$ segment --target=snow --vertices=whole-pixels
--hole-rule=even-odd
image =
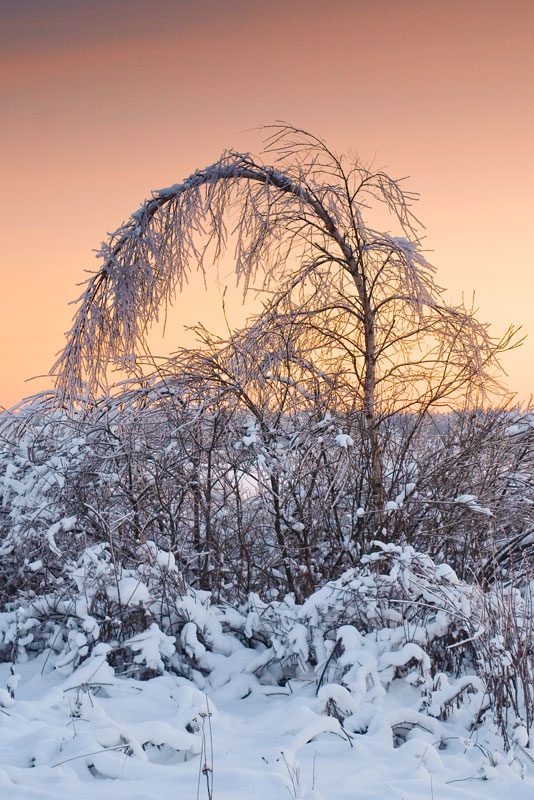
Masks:
[[[341,447],[346,449],[354,444],[354,442],[350,435],[342,433],[340,430],[338,434],[335,438],[335,442]]]
[[[78,597],[75,608],[56,604],[54,612],[72,615],[62,628],[40,627],[46,599],[34,599],[33,610],[22,608],[0,614],[0,641],[5,651],[16,641],[18,662],[0,664],[0,797],[92,800],[96,790],[103,800],[172,800],[183,798],[230,800],[292,797],[296,800],[343,800],[410,797],[416,800],[466,798],[496,800],[505,792],[520,800],[534,796],[534,752],[525,723],[517,714],[509,719],[510,747],[506,750],[493,714],[487,714],[487,681],[468,667],[464,674],[434,672],[430,654],[441,638],[451,653],[486,634],[476,619],[483,597],[445,565],[435,565],[427,555],[390,543],[376,542],[377,551],[362,559],[362,564],[323,586],[299,605],[291,595],[268,601],[253,593],[243,607],[216,604],[209,592],[191,589],[173,599],[173,617],[167,604],[159,606],[146,583],[128,572],[107,587],[142,622],[152,610],[154,622],[114,643],[98,641],[99,625],[88,613],[90,594]],[[101,545],[86,549],[82,564],[103,573],[105,550]],[[492,633],[485,646],[499,657],[509,657],[505,635]],[[146,548],[156,569],[168,568],[169,559],[150,541]],[[405,603],[407,597],[427,609],[427,618],[414,617]],[[392,591],[396,587],[404,601],[395,607]],[[470,639],[458,640],[468,629],[474,631]],[[390,572],[373,571],[377,561]],[[509,600],[522,600],[511,592]]]
[[[109,599],[124,605],[136,605],[148,601],[149,597],[149,591],[146,585],[135,577],[126,576],[120,579],[114,584],[108,586],[106,592]]]
[[[489,516],[493,516],[493,515],[490,509],[486,507],[482,507],[478,502],[478,498],[474,495],[468,494],[463,494],[456,497],[454,502],[468,506],[470,510]]]
[[[11,800],[93,800],[96,792],[101,800],[175,800],[179,798],[208,798],[206,777],[212,776],[214,800],[285,799],[289,796],[301,800],[375,800],[386,797],[410,800],[500,798],[505,793],[516,800],[530,800],[534,791],[534,777],[524,729],[517,725],[515,749],[506,756],[489,749],[482,736],[469,738],[458,720],[444,721],[416,712],[410,705],[416,690],[400,680],[376,708],[365,733],[356,733],[358,703],[346,688],[333,684],[322,686],[317,696],[311,681],[292,679],[288,687],[249,685],[245,697],[232,696],[227,687],[199,690],[192,681],[167,673],[146,681],[116,677],[102,656],[90,659],[67,678],[50,666],[45,654],[16,667],[21,676],[13,702],[0,717],[0,795]],[[10,680],[10,665],[0,664],[0,685]],[[348,715],[342,725],[335,714],[325,714],[325,707],[336,708]]]
[[[446,564],[441,564],[437,566],[435,571],[436,577],[450,583],[457,584],[459,580],[455,572],[450,565]]]

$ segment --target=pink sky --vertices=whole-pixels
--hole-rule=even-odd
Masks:
[[[418,213],[427,228],[427,245],[441,285],[448,287],[450,299],[475,293],[480,316],[499,334],[513,321],[531,335],[526,345],[504,359],[510,387],[525,399],[534,390],[533,251],[531,247],[534,121],[534,4],[529,0],[365,0],[288,2],[245,0],[108,1],[4,0],[0,9],[1,177],[0,405],[7,406],[46,385],[48,381],[23,382],[26,377],[47,373],[63,343],[84,271],[96,267],[92,250],[155,188],[179,181],[195,168],[211,163],[225,146],[255,151],[261,148],[261,136],[249,129],[283,118],[324,137],[338,151],[352,150],[398,177],[410,175],[408,186],[422,193]],[[218,292],[214,286],[206,297],[199,286],[187,290],[170,322],[164,346],[169,351],[183,342],[182,323],[220,324]],[[238,323],[245,313],[233,299],[229,310]]]

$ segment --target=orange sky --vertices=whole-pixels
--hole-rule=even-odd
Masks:
[[[475,291],[481,319],[491,322],[495,333],[503,332],[509,322],[523,325],[530,338],[525,346],[504,359],[511,388],[524,398],[534,391],[534,321],[531,309],[534,284],[532,197],[534,181],[534,3],[530,0],[172,0],[0,0],[1,184],[0,405],[8,406],[45,386],[47,381],[24,382],[24,378],[48,372],[69,325],[84,270],[96,267],[92,250],[139,205],[152,189],[182,180],[188,173],[213,161],[224,147],[259,151],[262,138],[249,129],[281,118],[325,137],[335,150],[352,149],[396,177],[410,175],[408,186],[421,192],[418,214],[426,226],[430,258],[438,268],[438,282],[448,288],[451,299]],[[170,322],[165,343],[168,352],[183,341],[182,326],[202,319],[209,327],[220,325],[216,287],[204,296],[200,285],[187,290]],[[244,313],[235,300],[229,302],[231,318],[240,323]]]

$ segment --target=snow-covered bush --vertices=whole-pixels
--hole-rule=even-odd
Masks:
[[[469,732],[489,720],[500,730],[506,746],[511,746],[523,728],[528,740],[534,719],[533,615],[528,592],[496,584],[489,590],[461,581],[447,564],[435,565],[431,558],[410,548],[376,542],[373,551],[356,567],[324,585],[299,605],[292,595],[268,601],[253,593],[239,608],[215,602],[210,593],[185,587],[171,554],[149,542],[139,567],[117,571],[107,545],[88,547],[77,562],[67,565],[63,590],[27,598],[26,604],[0,613],[0,650],[12,663],[46,650],[55,669],[69,674],[87,660],[103,657],[118,675],[148,678],[168,670],[194,681],[201,690],[228,685],[233,695],[244,696],[258,683],[284,685],[296,678],[314,681],[320,708],[337,719],[349,733],[365,732],[392,685],[403,682],[418,713],[392,723],[393,736],[402,737],[403,726],[431,726],[425,718],[443,719],[455,714]]]
[[[128,386],[90,408],[65,412],[42,399],[2,417],[0,544],[0,654],[11,663],[47,651],[56,669],[69,673],[98,654],[119,674],[147,678],[169,669],[204,686],[232,683],[233,691],[246,693],[255,682],[284,684],[295,676],[315,680],[322,709],[355,730],[365,730],[372,707],[399,680],[409,686],[421,714],[437,718],[461,710],[468,728],[492,716],[509,746],[520,728],[529,736],[533,718],[532,617],[529,566],[533,489],[534,427],[530,413],[489,411],[430,418],[415,430],[410,416],[397,415],[385,429],[384,480],[388,494],[379,521],[370,501],[359,412],[336,408],[334,396],[320,396],[314,371],[302,365],[299,383],[284,381],[271,357],[259,379],[257,370],[235,388],[227,379],[236,349],[220,354],[187,354],[174,382],[147,379],[142,387]]]
[[[54,410],[37,403],[28,407],[19,415],[0,414],[0,603],[29,591],[43,591],[56,585],[63,567],[63,544],[65,540],[71,542],[80,532],[74,500],[70,487],[86,457],[85,440],[74,419],[59,410]],[[81,547],[79,541],[75,546],[69,545],[67,552],[74,552]]]
[[[283,391],[285,386],[269,372],[250,413],[239,394],[253,387],[213,386],[213,379],[196,374],[191,378],[130,388],[83,411],[62,412],[43,401],[23,407],[16,415],[2,414],[0,464],[0,550],[2,554],[0,600],[6,601],[26,591],[50,589],[63,579],[65,561],[78,559],[85,546],[106,542],[114,562],[124,568],[136,567],[146,540],[173,554],[187,583],[233,601],[245,599],[250,592],[292,594],[299,601],[358,561],[376,537],[407,544],[451,565],[460,577],[483,573],[487,581],[521,568],[523,556],[529,554],[534,511],[534,428],[531,414],[491,411],[428,418],[426,425],[414,431],[411,417],[396,415],[384,433],[384,478],[388,496],[380,520],[372,509],[358,413],[329,411],[326,397],[303,408]],[[297,392],[313,396],[313,375],[303,376]],[[200,372],[199,357],[188,356],[188,373]],[[215,358],[205,356],[207,373],[217,374]]]

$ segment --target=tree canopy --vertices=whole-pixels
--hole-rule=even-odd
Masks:
[[[511,330],[499,341],[490,336],[487,326],[478,322],[469,307],[447,304],[421,247],[420,226],[411,209],[416,196],[382,171],[373,171],[357,159],[339,157],[319,138],[286,124],[269,127],[263,158],[231,151],[223,153],[217,162],[190,175],[185,181],[155,192],[100,248],[101,268],[91,277],[82,296],[67,343],[53,369],[61,396],[97,391],[111,363],[132,371],[145,347],[149,326],[183,288],[193,269],[213,270],[230,242],[235,243],[235,273],[246,294],[254,284],[270,293],[256,326],[293,323],[293,330],[313,349],[318,362],[343,375],[368,413],[374,415],[378,406],[405,408],[458,399],[458,395],[480,395],[494,386],[497,355],[511,343]],[[366,219],[375,217],[381,206],[389,210],[394,233],[378,230]]]

